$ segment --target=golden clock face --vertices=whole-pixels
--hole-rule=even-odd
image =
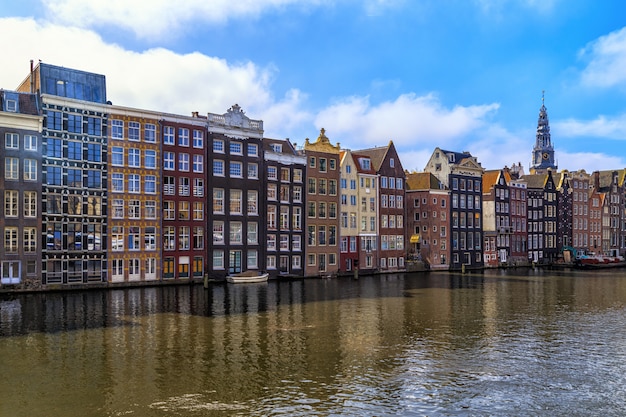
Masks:
[[[543,156],[544,161],[545,160],[549,159],[549,154],[547,153],[543,153],[542,158]]]

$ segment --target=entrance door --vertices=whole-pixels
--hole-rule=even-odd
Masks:
[[[21,261],[2,261],[2,276],[1,280],[2,284],[20,284],[21,265]]]
[[[237,250],[231,250],[229,253],[229,273],[233,274],[234,273],[238,273],[242,272],[242,252]]]

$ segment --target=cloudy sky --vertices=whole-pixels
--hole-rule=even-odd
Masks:
[[[489,170],[520,162],[528,173],[543,90],[559,169],[592,170],[626,168],[626,3],[622,0],[207,0],[19,0],[0,4],[3,61],[0,67],[0,88],[15,89],[27,75],[31,59],[106,75],[108,99],[115,104],[187,115],[196,110],[202,113],[223,113],[237,102],[252,119],[263,119],[266,137],[289,138],[297,144],[317,137],[322,126],[331,141],[351,150],[387,145],[391,139],[398,149],[404,169],[422,171],[434,148],[471,152]]]

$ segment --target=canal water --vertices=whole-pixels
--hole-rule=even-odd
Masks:
[[[186,286],[3,296],[0,300],[0,416],[451,416],[622,416],[626,409],[626,270],[558,271],[520,269],[459,275],[444,273],[387,275],[352,279],[320,279],[258,284],[226,284],[209,287]]]

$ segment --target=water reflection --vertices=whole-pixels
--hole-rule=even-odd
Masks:
[[[598,272],[521,270],[478,274],[448,274],[392,275],[359,279],[308,280],[242,285],[191,286],[23,295],[0,299],[0,354],[5,365],[0,386],[0,415],[50,416],[119,415],[163,416],[168,415],[521,415],[619,415],[626,405],[626,343],[622,340],[626,324],[626,273],[622,271]]]

